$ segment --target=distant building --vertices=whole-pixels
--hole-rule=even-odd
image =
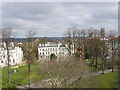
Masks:
[[[23,52],[21,48],[17,46],[14,46],[14,44],[12,42],[9,47],[10,59],[10,65],[15,65],[21,63],[23,58]],[[4,43],[0,43],[0,67],[3,67],[8,65],[7,54],[6,44]]]
[[[58,59],[69,56],[68,47],[68,46],[69,45],[60,43],[56,44],[52,43],[53,44],[48,43],[46,44],[39,44],[38,49],[38,56],[39,60],[50,60],[50,56],[51,54],[55,54],[57,56],[57,60]],[[72,43],[71,48],[71,56],[74,52],[74,46]]]
[[[105,29],[103,28],[101,28],[100,32],[101,30],[101,38],[104,38],[105,36]]]
[[[107,44],[108,53],[106,54],[108,54],[107,58],[110,59],[112,57],[112,53],[117,54],[115,55],[120,55],[119,50],[120,41],[119,43],[120,39],[119,37],[112,37],[110,38],[101,38],[101,40],[105,41],[106,46]]]
[[[119,53],[119,49],[120,41],[119,43],[120,38],[116,37],[111,37],[113,38],[110,38],[107,42],[109,46],[109,50],[108,51],[110,55],[111,57],[112,55],[112,53],[119,55],[120,55]]]

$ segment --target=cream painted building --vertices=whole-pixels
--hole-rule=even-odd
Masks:
[[[50,56],[51,54],[55,54],[57,56],[57,60],[61,58],[65,58],[69,56],[68,52],[69,54],[68,50],[68,46],[69,45],[60,43],[56,44],[50,44],[49,42],[46,44],[39,44],[38,49],[38,54],[39,60],[50,60]],[[72,43],[71,48],[71,56],[74,52],[74,46]]]
[[[23,53],[22,48],[18,47],[19,46],[15,46],[13,45],[15,44],[11,43],[9,48],[10,58],[10,65],[14,65],[22,63],[23,55]],[[7,57],[7,51],[5,43],[0,43],[0,67],[2,67],[7,66],[8,62]]]

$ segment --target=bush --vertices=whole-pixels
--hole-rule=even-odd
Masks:
[[[79,53],[75,53],[75,56],[80,58],[80,54]]]
[[[99,64],[98,66],[98,70],[102,70],[102,68]]]
[[[50,56],[50,60],[56,59],[58,57],[54,54],[51,54]]]

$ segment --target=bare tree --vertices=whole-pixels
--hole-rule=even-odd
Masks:
[[[43,79],[43,82],[41,82],[44,87],[47,88],[61,88],[59,87],[64,88],[72,86],[71,87],[76,83],[74,82],[76,82],[82,79],[83,78],[88,77],[86,76],[90,74],[89,73],[86,67],[86,63],[84,61],[80,61],[79,58],[77,58],[73,56],[68,58],[66,59],[68,60],[63,61],[59,60],[58,62],[49,62],[48,66],[47,68],[43,67],[46,69],[39,68],[39,70],[43,72],[42,76],[47,75],[47,77],[43,77],[46,79]]]
[[[79,56],[81,60],[81,31],[79,30],[77,30],[77,48],[76,46],[77,50],[78,52],[79,50],[78,54],[79,52]]]
[[[102,74],[104,74],[104,70],[106,59],[108,55],[108,46],[106,45],[106,41],[104,40],[100,42],[101,50],[102,63]]]
[[[77,40],[77,32],[78,28],[74,27],[72,29],[72,33],[71,31],[72,35],[72,39],[74,44],[74,48],[76,48]]]
[[[81,42],[82,46],[81,51],[82,51],[81,55],[82,53],[81,57],[82,61],[84,58],[84,52],[85,48],[83,47],[85,47],[86,35],[87,34],[85,29],[82,29],[81,32]]]
[[[13,37],[14,36],[13,33],[12,29],[9,27],[5,27],[7,28],[2,28],[2,36],[3,48],[6,48],[7,52],[7,58],[8,64],[7,62],[8,66],[8,85],[10,85],[10,46],[11,40]],[[5,44],[4,45],[4,43],[5,43]]]
[[[34,53],[35,49],[34,51],[35,47],[33,41],[34,35],[35,37],[35,32],[31,31],[28,31],[26,37],[27,35],[27,43],[26,41],[24,48],[25,46],[25,51],[24,49],[25,53],[24,51],[26,57],[24,58],[27,60],[28,68],[28,72],[29,76],[28,81],[29,83],[28,84],[30,89],[31,85],[31,69],[30,65],[34,62],[35,58],[35,51]]]
[[[71,51],[72,47],[71,49],[72,41],[72,29],[73,28],[70,27],[66,28],[66,30],[63,35],[66,37],[66,41],[68,45],[68,49],[67,47],[68,51],[70,57],[71,55]]]
[[[94,29],[90,28],[88,29],[87,30],[87,37],[92,38],[94,33]]]
[[[86,52],[85,50],[87,57],[89,57],[94,60],[91,60],[91,65],[89,65],[93,67],[94,61],[95,63],[96,70],[97,72],[98,64],[98,58],[102,57],[103,59],[102,58],[103,61],[103,65],[102,63],[103,67],[104,70],[104,62],[105,58],[104,57],[106,53],[107,50],[105,49],[107,49],[106,46],[105,42],[101,40],[100,36],[101,38],[101,34],[99,30],[94,30],[96,29],[91,30],[93,29],[88,29],[87,33],[88,35],[88,39],[86,41]]]

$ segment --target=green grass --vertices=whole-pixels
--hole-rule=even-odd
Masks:
[[[59,62],[55,64],[54,62],[47,63],[45,62],[41,62],[37,64],[32,64],[31,67],[31,82],[33,83],[42,79],[50,78],[48,74],[48,71],[52,71],[54,72],[50,72],[50,73],[52,77],[53,78],[57,77],[58,74],[61,69],[59,65],[64,63],[62,62],[63,63],[59,63]],[[27,64],[23,66],[16,69],[18,72],[19,73],[12,73],[12,71],[15,69],[11,68],[11,78],[10,77],[11,81],[11,86],[15,86],[14,87],[20,84],[21,85],[27,85],[28,83],[28,68]],[[8,70],[7,68],[3,68],[2,71],[2,78],[3,88],[6,88],[8,85]],[[71,67],[67,67],[63,72],[63,74],[62,73],[61,77],[64,76],[63,77],[69,74],[69,72],[72,72],[70,71],[74,72],[72,71]],[[80,69],[76,67],[76,68],[73,69],[77,71],[77,69]],[[47,66],[48,63],[48,68]]]
[[[85,88],[115,88],[118,86],[116,85],[118,81],[118,72],[116,71],[117,72],[112,72],[104,74],[98,75],[92,78],[86,78],[86,80],[84,80],[76,82],[74,86],[72,87]]]
[[[118,79],[118,72],[110,72],[110,73],[98,75],[92,78],[86,78],[76,82],[72,87],[79,88],[116,88],[116,84]],[[49,63],[49,65],[50,66],[46,67],[47,64],[45,62],[41,62],[38,64],[32,64],[31,67],[31,81],[32,83],[40,80],[46,78],[48,78],[48,74],[45,73],[46,71],[50,71],[55,68],[55,73],[51,74],[54,76],[52,77],[56,77],[57,73],[58,75],[59,70],[59,66],[56,64],[55,66],[54,63]],[[12,71],[15,69],[11,68],[11,70],[11,86],[15,86],[14,87],[20,84],[21,85],[27,85],[28,83],[28,68],[27,64],[25,65],[20,67],[16,69],[19,72],[17,73],[12,73]],[[3,88],[6,88],[8,85],[8,70],[7,68],[3,68],[2,71],[2,78]],[[73,70],[69,67],[67,67],[64,71],[64,75],[62,76],[64,76],[68,75],[70,70],[72,71]],[[77,67],[73,69],[75,70],[79,69],[77,68]]]
[[[12,67],[11,70],[10,78],[11,80],[11,85],[13,86],[20,85],[18,84],[23,85],[27,85],[28,83],[28,69],[27,64],[21,67],[15,69],[17,70],[19,72],[17,73],[12,73],[12,72],[14,69]],[[38,76],[37,70],[38,72],[38,67],[42,67],[45,65],[43,64],[39,65],[41,64],[32,64],[31,67],[31,81],[32,83],[39,80],[43,79],[42,78],[39,74]],[[8,69],[7,68],[3,68],[2,71],[2,83],[3,83],[2,87],[5,88],[8,86]],[[41,72],[40,70],[39,72]]]
[[[102,87],[105,88],[103,87],[108,88],[116,88],[116,87],[115,83],[116,85],[118,78],[118,73],[116,72],[111,73],[113,72],[103,75],[99,75],[95,77],[95,82],[98,82],[99,85],[98,86]]]

